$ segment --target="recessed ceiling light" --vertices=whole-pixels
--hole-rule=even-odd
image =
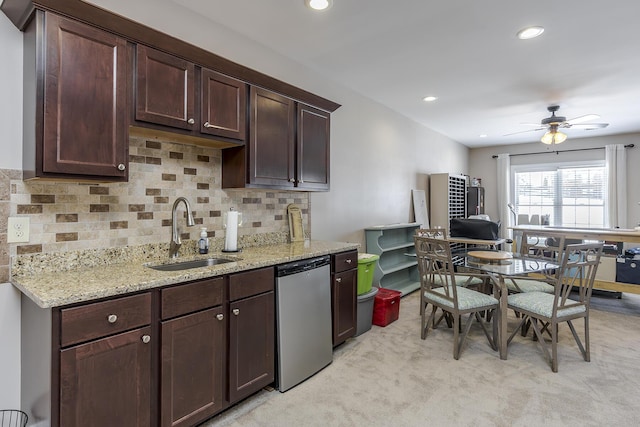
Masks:
[[[527,27],[522,29],[517,33],[517,37],[522,40],[531,39],[539,36],[544,32],[544,28],[540,26],[530,26],[532,27]]]
[[[423,101],[428,102],[432,102],[438,99],[437,97],[433,96],[427,96],[423,98]]]
[[[332,4],[332,0],[305,0],[305,5],[310,8],[314,10],[318,10],[319,11],[328,9]]]

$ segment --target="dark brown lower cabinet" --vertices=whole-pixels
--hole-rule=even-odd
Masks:
[[[26,329],[22,338],[27,357],[23,360],[23,395],[31,417],[53,427],[151,426],[174,427],[195,426],[275,381],[275,276],[273,266],[184,283],[145,292],[52,309],[41,309],[29,300],[25,302],[21,317]],[[42,396],[51,396],[50,402]]]
[[[229,329],[230,333],[229,362],[229,399],[232,404],[250,395],[274,381],[275,377],[275,302],[274,291],[231,302],[230,309]]]
[[[356,334],[357,311],[357,251],[348,251],[332,255],[331,293],[332,297],[333,343],[334,347],[342,343]]]
[[[150,327],[145,327],[60,350],[60,426],[70,427],[91,426],[99,427],[124,426],[150,426],[151,360]]]
[[[192,426],[223,409],[225,382],[225,366],[226,321],[222,306],[161,322],[161,334],[162,338],[161,353],[160,395],[161,399],[161,426]]]

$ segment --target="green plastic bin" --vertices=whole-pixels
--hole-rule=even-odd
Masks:
[[[358,272],[357,295],[361,295],[370,291],[372,287],[374,272],[376,264],[380,256],[373,254],[362,253],[358,255]]]

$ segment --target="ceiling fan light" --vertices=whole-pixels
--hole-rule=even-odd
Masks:
[[[563,142],[567,139],[567,135],[561,132],[551,130],[546,133],[545,133],[541,139],[541,142],[548,145],[552,145],[559,144]]]

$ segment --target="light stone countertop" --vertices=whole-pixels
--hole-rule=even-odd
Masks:
[[[219,252],[211,252],[207,255],[183,257],[174,260],[174,262],[203,258],[217,257],[238,260],[233,262],[198,268],[176,271],[159,271],[147,266],[170,262],[164,261],[141,262],[138,258],[131,261],[77,268],[65,271],[27,271],[11,278],[12,284],[42,308],[49,308],[88,301],[185,282],[202,279],[319,256],[357,249],[360,245],[353,243],[313,241],[276,244],[246,248],[235,254]]]

